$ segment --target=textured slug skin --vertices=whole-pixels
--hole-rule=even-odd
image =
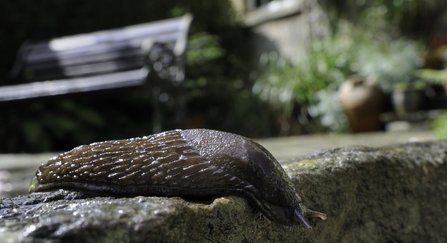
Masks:
[[[228,195],[237,195],[247,198],[266,216],[272,221],[286,225],[293,225],[297,223],[302,223],[311,228],[304,219],[301,214],[308,214],[325,219],[325,215],[308,209],[301,203],[301,199],[295,191],[294,186],[290,179],[280,165],[268,151],[260,145],[250,139],[230,133],[203,129],[192,129],[190,130],[175,130],[144,137],[100,142],[80,146],[50,159],[47,163],[40,166],[30,187],[30,192],[37,192],[61,189],[68,189],[106,195],[145,195],[206,197]]]

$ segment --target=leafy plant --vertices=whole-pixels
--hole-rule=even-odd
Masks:
[[[431,126],[436,136],[440,139],[447,139],[447,113],[444,113],[444,114],[436,118],[431,122]]]
[[[334,132],[348,132],[348,122],[346,117],[338,100],[338,95],[336,91],[331,90],[327,89],[324,89],[316,92],[315,96],[316,104],[309,107],[309,114],[313,117],[319,118],[319,121],[323,127],[325,127]]]
[[[186,62],[187,78],[184,83],[187,96],[188,110],[191,115],[200,116],[206,127],[214,129],[230,131],[251,137],[256,136],[258,137],[271,135],[269,128],[269,117],[270,113],[258,112],[263,110],[263,105],[255,95],[245,88],[246,85],[243,80],[233,73],[240,73],[239,66],[233,66],[229,61],[229,59],[236,62],[242,61],[234,55],[229,56],[229,52],[223,48],[221,37],[205,32],[197,32],[190,37],[188,51],[186,55]],[[228,65],[230,65],[231,74],[227,73]]]
[[[420,78],[425,80],[432,81],[443,84],[447,83],[447,71],[445,70],[424,69],[423,69],[421,69],[416,71],[416,76]]]
[[[377,81],[384,91],[391,90],[392,85],[399,82],[410,82],[415,69],[421,64],[420,51],[419,45],[415,42],[401,38],[395,39],[385,31],[372,31],[376,28],[358,28],[350,22],[340,21],[335,32],[331,35],[312,42],[308,54],[298,59],[293,63],[275,53],[267,53],[261,56],[260,69],[264,70],[255,81],[253,92],[257,94],[284,117],[283,121],[290,123],[294,116],[293,112],[297,106],[301,106],[301,113],[297,119],[304,125],[308,124],[307,114],[314,118],[314,127],[318,127],[317,120],[324,128],[337,132],[346,131],[346,120],[338,103],[336,92],[340,84],[353,74],[357,74],[371,78]],[[289,124],[280,125],[287,128]],[[282,133],[287,134],[288,130]]]
[[[387,92],[391,91],[394,85],[403,83],[410,84],[412,83],[415,72],[416,69],[422,65],[421,52],[420,46],[415,42],[401,38],[401,39],[394,40],[389,36],[386,38],[368,43],[361,43],[358,54],[357,61],[352,68],[358,73],[376,80],[382,89]]]
[[[105,124],[105,119],[93,109],[76,103],[69,99],[62,99],[57,102],[49,103],[36,101],[28,107],[15,106],[20,109],[9,110],[9,120],[2,121],[2,126],[0,130],[0,134],[4,137],[9,137],[13,139],[3,139],[1,144],[3,149],[15,149],[19,151],[36,152],[43,151],[47,151],[55,148],[59,149],[64,148],[64,144],[69,143],[72,139],[78,144],[83,144],[92,142],[95,137],[94,131],[97,130]],[[58,141],[56,145],[54,141]]]
[[[429,36],[435,25],[444,14],[444,10],[447,5],[445,1],[409,0],[374,0],[370,1],[362,0],[339,0],[335,1],[329,0],[318,0],[330,15],[330,24],[336,27],[338,19],[343,18],[367,28],[374,28],[378,27],[382,28],[385,24],[388,30],[390,27],[396,30],[389,33],[398,34],[403,33],[424,38]],[[382,16],[380,19],[373,17],[378,14]]]

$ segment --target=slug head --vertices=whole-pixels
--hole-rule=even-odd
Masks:
[[[273,221],[279,223],[290,226],[292,225],[303,224],[309,230],[313,229],[306,220],[304,216],[318,217],[324,220],[328,217],[323,213],[311,210],[301,203],[301,199],[295,189],[295,186],[285,171],[269,151],[259,144],[251,140],[247,139],[243,147],[247,156],[246,160],[252,163],[252,168],[258,168],[257,172],[257,177],[252,179],[256,182],[256,188],[262,197],[258,199],[262,205],[260,208],[265,207],[264,214]]]
[[[313,229],[312,228],[305,219],[301,209],[299,206],[295,206],[294,208],[293,217],[293,221],[297,223],[301,223],[309,230]]]
[[[247,138],[233,134],[222,132],[203,129],[196,130],[183,130],[182,133],[192,146],[199,151],[201,155],[226,172],[230,173],[231,177],[237,178],[232,182],[237,189],[237,193],[246,197],[268,218],[274,222],[290,226],[303,223],[307,229],[311,228],[304,218],[307,215],[319,217],[325,215],[308,209],[301,203],[301,199],[295,190],[295,187],[287,174],[271,153],[259,144]]]
[[[311,217],[317,217],[323,220],[326,220],[327,218],[326,214],[308,209],[304,205],[300,203],[294,207],[293,214],[293,220],[295,223],[299,223],[304,225],[308,230],[311,230],[312,228],[305,219],[304,216],[304,215],[308,215]]]

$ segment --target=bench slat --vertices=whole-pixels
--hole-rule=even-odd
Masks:
[[[32,75],[39,77],[39,80],[33,80],[33,78],[29,79],[35,81],[57,79],[68,77],[72,78],[95,75],[128,70],[133,69],[138,69],[144,66],[145,62],[144,58],[141,56],[129,59],[117,60],[105,62],[106,61],[93,63],[85,62],[80,65],[76,65],[61,67],[57,67],[50,65],[47,67],[37,69],[30,70],[28,69],[24,72],[32,72]]]
[[[67,80],[55,80],[23,84],[0,87],[0,101],[18,100],[38,97],[58,95],[72,93],[117,88],[141,85],[145,82],[149,71],[144,68],[140,70],[134,70],[109,74],[93,76],[94,77],[79,78]]]

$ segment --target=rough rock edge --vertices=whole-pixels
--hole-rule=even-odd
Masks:
[[[304,202],[308,207],[328,214],[328,220],[309,219],[314,228],[311,233],[300,227],[289,228],[272,223],[253,208],[246,200],[236,197],[228,197],[218,198],[211,202],[191,202],[178,198],[144,197],[140,196],[131,198],[89,197],[79,192],[59,191],[2,199],[0,203],[0,242],[190,242],[393,242],[443,242],[447,237],[444,227],[447,223],[447,217],[444,210],[447,200],[445,194],[447,187],[447,141],[395,145],[376,149],[358,146],[318,151],[310,155],[284,162],[283,165],[293,180]]]

